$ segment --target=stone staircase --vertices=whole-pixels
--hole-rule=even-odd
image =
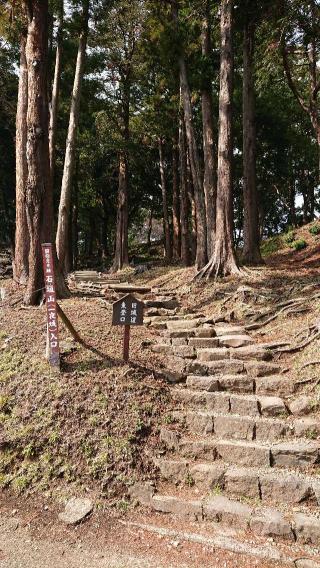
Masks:
[[[228,527],[233,527],[248,538],[262,537],[305,547],[307,556],[320,559],[320,422],[314,400],[303,393],[303,386],[288,379],[280,364],[273,360],[272,350],[258,344],[239,326],[211,323],[201,318],[191,319],[168,319],[159,344],[153,347],[155,351],[167,354],[168,372],[173,384],[172,395],[177,407],[164,421],[160,434],[162,449],[153,459],[160,476],[156,487],[152,484],[137,484],[131,488],[131,497],[155,511],[202,523],[213,522]]]

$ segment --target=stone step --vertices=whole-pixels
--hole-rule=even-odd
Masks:
[[[187,344],[191,346],[198,349],[205,348],[215,348],[219,346],[219,339],[216,337],[201,337],[197,336],[199,337],[190,337]]]
[[[221,438],[227,438],[232,440],[265,441],[279,441],[293,438],[298,439],[316,440],[320,438],[320,420],[310,418],[298,419],[266,418],[259,416],[242,416],[212,412],[191,411],[176,411],[172,413],[172,418],[182,425],[186,427],[191,434],[209,434]]]
[[[254,339],[248,335],[242,333],[234,334],[236,333],[230,334],[230,333],[225,335],[219,336],[219,343],[221,346],[228,347],[238,348],[246,346],[253,345],[254,343]]]
[[[200,319],[179,319],[171,319],[167,321],[167,328],[169,331],[178,330],[183,330],[183,331],[196,328],[200,325],[201,321]]]
[[[165,298],[159,297],[161,298],[148,299],[144,301],[146,308],[161,309],[170,310],[174,310],[179,307],[179,303],[176,298],[171,298],[163,297]],[[168,315],[166,314],[158,314],[161,315]]]
[[[284,417],[288,416],[288,411],[284,402],[280,397],[263,396],[245,394],[235,394],[227,392],[214,392],[198,391],[185,388],[172,389],[172,395],[175,400],[191,407],[200,407],[204,410],[210,410],[225,414],[229,413],[234,414],[248,416],[254,416],[275,417],[279,416]]]
[[[267,361],[272,359],[272,355],[269,351],[264,349],[257,346],[242,347],[236,348],[228,348],[219,346],[221,347],[199,348],[197,350],[197,356],[199,361],[209,362],[213,361],[226,360],[233,360],[235,359],[245,361]],[[220,346],[219,338],[218,340]]]
[[[187,377],[186,384],[189,389],[197,390],[201,390],[209,392],[225,391],[237,393],[242,393],[264,395],[279,396],[284,397],[292,395],[296,391],[297,385],[291,379],[287,379],[284,375],[279,375],[253,378],[247,375],[236,375],[191,375]]]
[[[172,311],[168,309],[162,308],[150,308],[145,311],[145,316],[148,317],[153,317],[157,316],[162,318],[169,315]]]
[[[188,365],[188,374],[208,375],[223,374],[229,375],[232,374],[246,374],[252,377],[262,377],[281,373],[282,368],[279,364],[262,361],[257,361],[251,360],[247,361],[239,359],[225,359],[227,360],[205,361],[195,360]]]
[[[187,342],[194,338],[201,339],[211,339],[215,338],[218,346],[218,339],[215,335],[215,331],[213,327],[202,327],[204,326],[196,327],[187,327],[188,323],[186,326],[172,329],[167,329],[162,332],[162,336],[167,340],[180,338],[184,338]],[[187,320],[181,320],[184,322]]]
[[[207,440],[200,439],[196,440],[188,438],[182,438],[178,440],[175,450],[177,454],[185,458],[201,459],[207,461],[219,459],[232,465],[251,467],[266,467],[283,469],[287,468],[304,471],[312,468],[320,463],[320,442],[313,442],[306,440],[301,440],[294,439],[276,442],[257,440],[241,440],[220,437]]]
[[[281,503],[286,504],[292,504],[307,503],[314,507],[320,504],[320,476],[304,476],[286,471],[276,472],[267,468],[243,467],[228,466],[217,459],[212,463],[196,463],[192,460],[180,459],[155,458],[154,462],[161,474],[162,479],[169,481],[175,484],[179,483],[191,485],[202,491],[223,491],[224,495],[240,498],[247,498],[262,501],[264,505]]]
[[[296,541],[300,544],[308,544],[316,547],[320,547],[320,519],[315,516],[294,512],[290,515],[286,515],[275,509],[256,507],[220,495],[209,498],[205,500],[184,498],[177,495],[155,493],[155,489],[151,485],[136,484],[129,489],[130,497],[155,511],[165,513],[171,513],[181,518],[199,522],[204,521],[211,521],[239,529],[243,529],[255,535],[264,536],[291,541]]]
[[[243,326],[231,325],[221,323],[217,323],[214,327],[215,327],[215,331],[217,336],[225,336],[238,334],[242,334],[246,335],[246,332],[244,327]]]

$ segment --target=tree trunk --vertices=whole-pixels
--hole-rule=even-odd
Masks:
[[[213,105],[212,94],[212,87],[210,77],[204,77],[201,96],[202,100],[203,141],[204,163],[204,180],[203,185],[204,189],[206,212],[207,236],[207,242],[208,256],[212,256],[215,236],[216,210],[216,167],[214,151]],[[209,62],[212,54],[210,16],[210,2],[207,0],[206,5],[206,11],[202,26],[202,55],[207,60],[209,70],[210,68]]]
[[[27,305],[35,305],[43,295],[44,282],[43,277],[41,243],[46,242],[52,242],[53,232],[53,198],[50,180],[49,148],[48,139],[48,103],[47,80],[48,52],[48,0],[34,0],[25,4],[28,21],[28,32],[26,48],[26,54],[28,74],[28,101],[27,124],[27,159],[28,171],[26,195],[26,212],[30,239],[29,258],[29,276],[24,301]],[[61,272],[58,267],[56,251],[54,251],[56,289],[59,297],[67,297],[69,292]]]
[[[122,121],[121,132],[124,149],[119,152],[119,174],[118,197],[118,204],[116,230],[115,247],[115,255],[112,270],[114,272],[121,270],[124,266],[129,264],[128,241],[128,202],[129,180],[129,164],[128,147],[130,139],[130,110],[131,88],[131,69],[129,64],[126,68],[126,73],[122,78],[122,87],[123,91],[122,98]]]
[[[244,70],[243,75],[243,188],[244,210],[244,236],[243,263],[251,265],[257,265],[262,263],[259,244],[258,200],[256,182],[256,136],[255,113],[254,58],[254,48],[255,26],[252,22],[247,21],[244,28],[243,59]]]
[[[55,64],[54,77],[52,91],[49,132],[49,146],[50,168],[51,183],[53,184],[54,178],[56,139],[59,95],[62,64],[62,51],[63,29],[63,19],[64,9],[63,0],[61,0],[61,4],[57,21],[57,40]]]
[[[192,177],[191,173],[189,156],[187,151],[187,191],[190,209],[191,215],[190,214],[191,220],[191,228],[190,249],[191,257],[193,265],[195,263],[197,248],[197,226],[196,207],[194,195],[194,189],[192,181]]]
[[[173,140],[172,155],[172,169],[173,183],[172,188],[173,192],[172,199],[172,208],[173,230],[173,255],[175,259],[179,259],[181,254],[181,236],[180,215],[179,192],[179,177],[178,158],[177,137],[175,136]]]
[[[152,205],[149,213],[147,225],[147,246],[149,252],[151,248],[151,238],[153,223],[153,205]]]
[[[295,200],[296,195],[295,184],[295,177],[293,176],[291,180],[289,182],[289,207],[288,224],[292,226],[292,227],[296,227],[297,225],[296,213]]]
[[[232,186],[232,165],[233,151],[232,118],[233,74],[233,47],[232,43],[233,23],[233,0],[222,0],[221,5],[221,49],[220,72],[219,117],[218,164],[217,199],[216,235],[214,252],[208,264],[199,272],[198,276],[226,276],[232,274],[240,274],[236,261],[233,243],[233,209]]]
[[[190,90],[188,80],[187,69],[184,56],[180,53],[178,60],[180,75],[181,96],[183,105],[184,116],[191,171],[194,190],[194,195],[196,207],[197,227],[197,241],[196,266],[198,269],[203,268],[207,261],[207,239],[206,220],[205,201],[202,181],[201,178],[200,163],[195,135],[194,131]],[[178,11],[177,2],[174,1],[172,6],[173,18],[178,32]]]
[[[162,199],[163,209],[163,220],[164,238],[165,258],[167,262],[171,262],[172,258],[171,240],[168,207],[167,190],[165,172],[165,168],[163,152],[163,141],[160,137],[158,142],[159,154],[159,162],[161,182]]]
[[[189,216],[188,198],[187,173],[187,163],[186,146],[184,122],[180,118],[179,135],[179,150],[180,172],[180,215],[181,237],[181,259],[184,266],[189,266],[190,262],[189,237],[189,226],[188,222]]]
[[[15,244],[13,267],[13,278],[18,284],[26,285],[28,280],[28,272],[29,236],[26,211],[26,191],[28,171],[26,154],[27,134],[28,85],[28,74],[26,56],[26,37],[22,34],[20,46],[20,68],[16,122],[16,221]]]
[[[78,159],[76,165],[76,172],[74,182],[73,196],[72,219],[72,230],[73,236],[72,234],[73,252],[73,267],[76,271],[78,267],[79,253],[78,241],[79,239],[78,216],[78,190],[79,192],[78,183]]]
[[[102,207],[103,211],[102,226],[102,232],[101,239],[103,251],[103,260],[104,268],[105,268],[109,254],[108,228],[108,220],[109,204],[108,197],[105,192],[103,192],[102,197]]]
[[[311,175],[310,178],[309,195],[310,211],[310,215],[309,220],[310,222],[314,221],[315,217],[315,189]]]
[[[76,149],[76,136],[78,125],[80,109],[80,103],[81,85],[83,76],[88,30],[89,8],[89,0],[84,0],[83,5],[83,19],[82,30],[80,35],[75,74],[71,103],[70,115],[63,174],[60,199],[56,240],[56,244],[60,267],[65,272],[65,263],[69,232],[69,223],[71,202],[72,182]]]
[[[128,188],[128,162],[126,152],[121,152],[119,156],[119,176],[118,197],[117,220],[116,228],[115,251],[113,270],[115,272],[122,269],[124,265],[128,265]]]
[[[69,228],[68,245],[66,250],[65,263],[65,270],[66,274],[72,272],[73,268],[73,230],[72,226],[73,214],[73,200],[72,198],[69,216],[69,225],[68,223]]]

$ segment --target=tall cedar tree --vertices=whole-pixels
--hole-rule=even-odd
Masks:
[[[67,139],[60,199],[56,240],[56,244],[60,267],[66,274],[70,268],[69,264],[70,254],[69,248],[70,244],[70,216],[72,192],[72,179],[74,171],[76,152],[76,138],[79,119],[80,109],[81,86],[83,77],[88,31],[89,9],[89,0],[83,0],[82,23],[82,27],[79,38],[79,43],[72,95]]]
[[[29,270],[28,264],[29,248],[29,237],[26,210],[26,197],[27,177],[28,173],[26,152],[27,138],[27,120],[28,98],[28,73],[26,55],[26,36],[23,32],[20,39],[20,65],[19,78],[18,97],[16,117],[16,220],[15,247],[13,265],[13,278],[18,284],[27,285]]]
[[[182,46],[180,46],[178,57],[178,61],[180,76],[180,81],[182,104],[183,108],[187,142],[192,180],[194,191],[194,198],[196,207],[197,237],[196,262],[196,267],[200,269],[205,266],[207,259],[207,240],[206,217],[205,202],[199,156],[194,128],[190,89],[188,79],[187,67]],[[172,12],[175,29],[179,33],[178,1],[173,0],[172,5]]]
[[[168,204],[167,185],[165,171],[164,144],[162,138],[159,138],[158,142],[159,152],[159,164],[160,168],[161,188],[162,192],[163,214],[163,220],[165,251],[165,257],[168,262],[171,262],[172,258],[172,254],[171,239],[169,217],[168,208]]]
[[[216,166],[214,144],[213,104],[212,90],[211,69],[210,61],[212,56],[210,9],[210,1],[206,0],[205,9],[202,24],[202,33],[201,37],[202,43],[202,54],[206,67],[204,74],[201,92],[202,108],[203,138],[204,170],[204,178],[203,183],[205,199],[207,232],[207,239],[208,257],[212,255],[215,237],[216,209]]]
[[[54,179],[55,161],[56,145],[58,110],[60,83],[62,68],[63,29],[64,13],[64,1],[61,0],[58,8],[57,19],[56,49],[55,64],[51,103],[50,108],[49,141],[50,171],[51,182],[53,185]]]
[[[199,277],[223,276],[239,274],[233,243],[233,210],[232,177],[233,140],[232,131],[233,79],[233,0],[221,0],[221,49],[220,72],[219,117],[218,162],[217,201],[216,231],[214,252],[208,264],[198,273]]]
[[[36,305],[43,294],[44,281],[43,276],[41,242],[52,242],[53,216],[53,198],[50,177],[48,133],[48,117],[49,116],[47,86],[48,48],[48,0],[31,0],[24,3],[28,26],[26,49],[26,56],[28,76],[27,142],[27,162],[28,170],[26,190],[26,212],[30,242],[29,255],[29,276],[24,301],[28,305]],[[59,296],[65,296],[69,294],[61,272],[56,265],[56,288]]]
[[[256,178],[256,131],[255,108],[254,54],[255,32],[255,24],[249,8],[244,26],[243,53],[243,190],[244,212],[244,232],[243,263],[251,265],[256,265],[262,263],[259,244],[260,240],[259,223],[258,200]]]

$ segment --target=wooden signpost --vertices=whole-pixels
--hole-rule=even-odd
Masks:
[[[144,303],[135,298],[132,294],[128,294],[113,304],[113,316],[112,325],[120,325],[124,326],[123,355],[123,359],[126,363],[129,359],[130,329],[131,325],[143,325],[143,317]]]
[[[54,269],[54,263],[51,243],[42,244],[42,249],[43,267],[45,287],[45,292],[47,315],[47,357],[51,366],[57,370],[60,370],[60,355],[59,342],[58,325],[57,304]]]

